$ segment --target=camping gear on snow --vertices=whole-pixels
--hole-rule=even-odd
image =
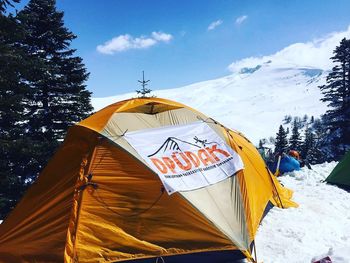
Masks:
[[[319,260],[312,262],[315,263],[332,263],[332,261],[330,257],[328,256],[326,256],[326,257]]]
[[[283,187],[269,171],[253,144],[240,133],[230,130],[212,119],[182,104],[159,98],[141,98],[126,100],[110,105],[70,128],[62,145],[17,206],[0,226],[0,262],[152,262],[164,260],[168,262],[227,262],[237,256],[243,256],[253,261],[252,255],[254,236],[267,208],[273,205],[284,208],[297,206],[291,199],[292,191]]]
[[[300,170],[300,162],[294,158],[288,155],[285,155],[285,154],[281,157],[279,156],[278,160],[269,167],[270,169],[274,174],[276,176],[280,175],[284,173],[289,172]]]
[[[327,177],[325,181],[331,184],[334,184],[347,190],[350,190],[350,150],[342,159],[333,170],[329,176]]]
[[[296,170],[300,170],[300,165],[299,161],[292,157],[287,155],[286,155],[282,157],[279,169],[282,174],[287,172],[291,172]]]
[[[298,160],[299,158],[300,160],[300,156],[299,153],[295,150],[290,150],[288,154],[289,156],[293,157]]]

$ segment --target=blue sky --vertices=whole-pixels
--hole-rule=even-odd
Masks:
[[[137,80],[141,78],[142,70],[145,70],[146,78],[151,79],[150,88],[155,89],[173,88],[230,74],[228,67],[232,62],[248,57],[254,57],[272,54],[295,42],[306,42],[332,32],[346,30],[350,24],[350,1],[346,0],[270,1],[250,1],[226,0],[216,1],[194,0],[146,0],[57,0],[58,9],[65,12],[65,25],[79,37],[71,44],[83,59],[91,75],[87,84],[94,97],[104,97],[132,91],[139,88]],[[114,38],[114,44],[104,45]],[[213,22],[212,30],[208,29]],[[22,5],[29,1],[22,1]]]

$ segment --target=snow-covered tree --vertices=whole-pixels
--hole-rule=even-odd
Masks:
[[[292,122],[292,116],[290,115],[285,115],[283,120],[283,124],[286,125]]]
[[[326,160],[325,155],[321,150],[321,142],[318,138],[315,132],[315,128],[309,127],[307,127],[305,131],[305,139],[302,144],[301,147],[301,157],[306,160],[311,164],[315,164],[322,163]]]

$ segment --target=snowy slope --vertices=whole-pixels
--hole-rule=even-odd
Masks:
[[[270,263],[279,263],[283,262],[294,263],[306,263],[316,259],[329,255],[333,263],[350,263],[350,193],[337,187],[322,182],[330,173],[336,164],[336,162],[312,166],[314,170],[303,169],[285,176],[279,177],[280,181],[287,187],[295,190],[293,198],[300,206],[298,208],[282,209],[273,207],[263,220],[256,237],[257,254],[259,262]]]
[[[270,60],[264,63],[251,68],[243,68],[238,72],[222,78],[206,81],[175,89],[159,90],[152,93],[158,97],[166,98],[180,102],[192,107],[200,111],[222,123],[228,127],[242,132],[251,140],[257,144],[259,139],[274,136],[285,115],[302,116],[305,114],[317,116],[325,112],[326,106],[320,102],[321,94],[318,86],[325,83],[326,72],[319,69],[286,65],[282,67],[281,65],[276,66]],[[136,93],[130,93],[112,97],[100,98],[94,98],[92,102],[96,111],[110,104],[126,98],[136,97]]]

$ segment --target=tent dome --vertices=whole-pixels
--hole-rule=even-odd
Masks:
[[[350,150],[349,152],[345,154],[345,155],[336,166],[331,173],[326,179],[325,181],[331,184],[338,185],[338,186],[347,190],[350,190]]]
[[[231,130],[201,113],[180,103],[158,98],[139,98],[126,100],[110,105],[70,128],[64,142],[20,202],[0,227],[0,262],[140,262],[162,257],[167,262],[184,262],[201,258],[199,262],[214,262],[225,262],[236,255],[242,255],[251,260],[251,249],[258,226],[270,204],[281,207],[297,206],[290,200],[292,192],[282,186],[269,171],[253,144],[239,132]],[[178,150],[182,147],[194,147],[208,159],[201,159],[187,153],[186,180],[192,180],[192,175],[200,172],[203,179],[198,188],[185,184],[187,190],[180,188],[172,193],[165,191],[168,186],[142,154],[166,133],[175,133],[176,138],[163,143],[162,154],[166,147],[185,158],[186,151]],[[210,163],[212,172],[221,165],[229,168],[234,154],[243,166],[231,173],[217,172],[218,180],[214,182],[205,177],[207,171],[198,160]],[[216,138],[214,142],[205,140],[191,134],[199,127]],[[136,147],[128,138],[136,135],[143,135],[142,147]],[[175,162],[164,156],[168,169],[176,171],[172,166]],[[222,141],[227,150],[220,152],[216,147],[218,141]],[[184,143],[183,136],[191,136],[197,141]]]

